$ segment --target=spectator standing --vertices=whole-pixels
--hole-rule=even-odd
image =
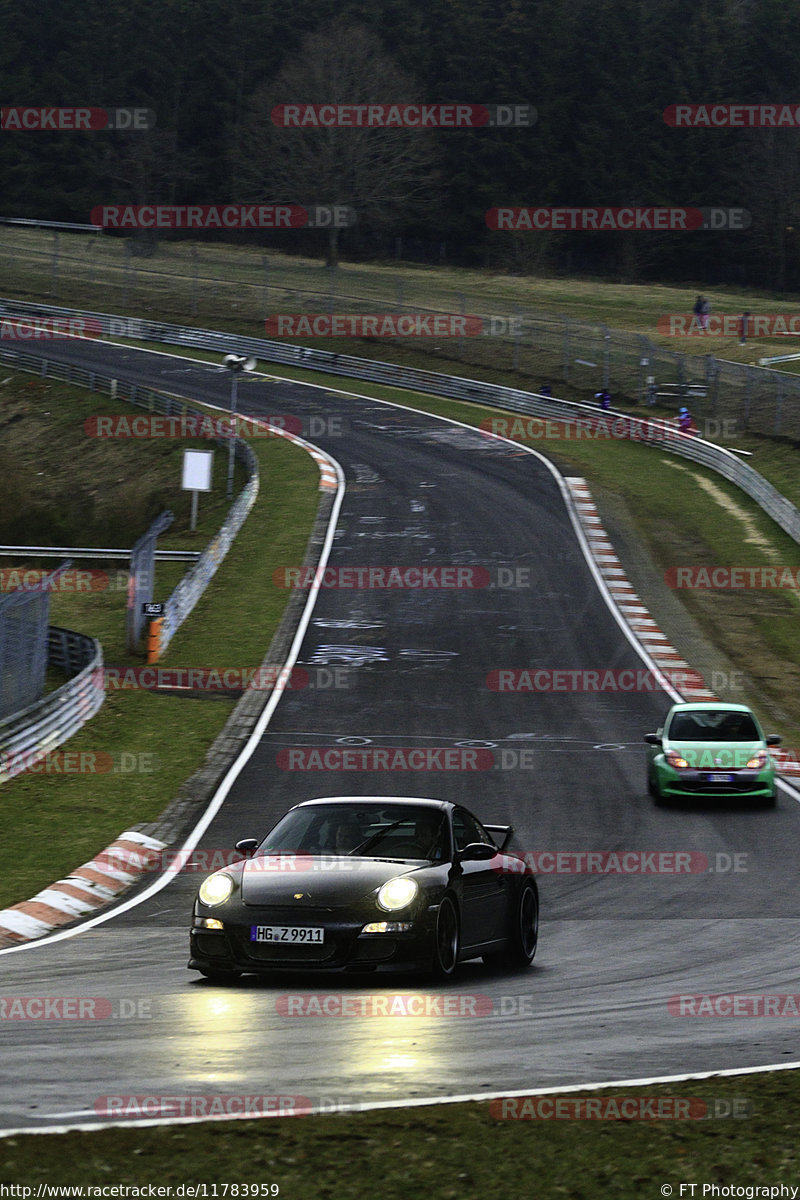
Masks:
[[[698,294],[692,309],[698,328],[702,330],[702,317],[704,298],[702,295]]]
[[[742,345],[746,344],[749,324],[750,312],[746,311],[742,315],[740,323],[740,333],[739,344]]]
[[[711,303],[707,298],[703,298],[702,302],[701,321],[701,326],[704,332],[708,332],[709,324],[709,319],[711,312]]]

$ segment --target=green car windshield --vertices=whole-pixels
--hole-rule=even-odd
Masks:
[[[673,741],[724,742],[757,741],[761,740],[761,735],[752,716],[747,712],[709,710],[707,711],[681,712],[674,715],[669,727],[667,736]]]

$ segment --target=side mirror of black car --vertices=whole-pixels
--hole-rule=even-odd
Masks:
[[[470,843],[462,850],[458,852],[457,857],[459,861],[487,861],[492,859],[498,852],[497,848],[486,843]]]
[[[769,735],[765,738],[767,746],[775,746],[779,745],[782,741],[782,735]]]
[[[259,843],[257,838],[246,838],[239,841],[235,844],[235,849],[241,853],[246,855],[253,854]]]
[[[661,737],[655,733],[650,733],[643,735],[645,744],[656,746],[661,746]]]

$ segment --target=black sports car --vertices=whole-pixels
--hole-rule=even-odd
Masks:
[[[291,809],[259,845],[256,839],[241,840],[235,848],[248,857],[207,877],[201,886],[193,909],[189,967],[216,981],[232,980],[243,973],[270,973],[279,968],[374,970],[383,967],[424,969],[441,978],[450,977],[459,961],[481,957],[487,962],[523,967],[531,963],[537,947],[539,902],[537,886],[522,859],[504,850],[514,831],[508,826],[484,826],[459,804],[431,799],[391,797],[337,797],[306,801]]]

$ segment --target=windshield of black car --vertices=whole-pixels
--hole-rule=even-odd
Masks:
[[[668,732],[669,739],[681,741],[750,742],[760,740],[760,734],[752,717],[749,713],[732,710],[709,710],[677,713],[673,716]]]
[[[439,809],[408,805],[339,805],[317,805],[295,809],[286,815],[258,848],[259,855],[281,853],[410,859],[437,861],[445,857],[447,847],[445,814]]]

